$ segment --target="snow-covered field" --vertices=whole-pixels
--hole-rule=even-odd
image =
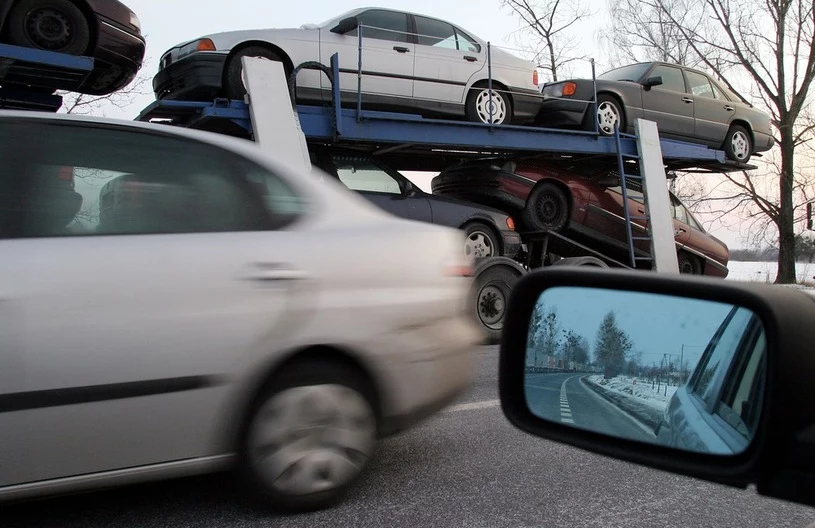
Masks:
[[[618,376],[605,381],[602,375],[589,376],[589,380],[594,382],[608,389],[635,397],[639,400],[651,407],[661,411],[665,409],[670,399],[678,387],[673,386],[667,386],[663,383],[659,385],[654,384],[652,388],[652,383],[643,379],[628,377],[630,376]]]
[[[730,261],[728,264],[729,273],[727,279],[732,280],[754,282],[763,282],[772,283],[775,279],[777,271],[777,262],[754,262]],[[799,281],[815,282],[815,263],[798,262],[796,265],[796,274]]]

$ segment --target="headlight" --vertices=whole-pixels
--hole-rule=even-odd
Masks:
[[[216,49],[212,39],[204,38],[189,43],[180,48],[177,57],[181,58],[196,52],[203,51],[215,51]]]
[[[141,31],[141,26],[139,18],[133,13],[130,13],[130,24],[136,28],[140,33]]]

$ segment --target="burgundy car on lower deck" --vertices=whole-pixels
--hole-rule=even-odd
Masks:
[[[577,240],[598,246],[625,263],[628,249],[622,195],[617,171],[604,164],[591,165],[538,160],[526,160],[517,162],[485,161],[469,162],[446,169],[433,179],[431,185],[434,194],[451,196],[501,209],[514,216],[519,230],[564,232]],[[728,273],[729,250],[723,242],[705,231],[701,224],[675,195],[670,193],[680,272],[725,277]],[[646,212],[639,182],[627,180],[629,211],[632,216],[643,216]],[[646,232],[644,219],[633,219],[633,236],[643,236]],[[649,241],[635,241],[636,255],[647,256],[650,252]]]
[[[53,81],[37,87],[48,89],[64,89],[92,95],[106,95],[125,87],[134,79],[142,65],[146,49],[145,40],[141,33],[140,21],[134,12],[117,0],[0,0],[0,43],[32,48],[72,55],[82,55],[94,58],[94,70],[79,86],[60,86],[58,81]],[[17,84],[14,78],[7,77],[4,82],[9,85]]]

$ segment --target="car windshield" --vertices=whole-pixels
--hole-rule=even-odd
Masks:
[[[608,71],[596,77],[599,79],[615,81],[629,81],[636,82],[642,77],[651,64],[649,63],[640,63],[636,64],[625,66]]]

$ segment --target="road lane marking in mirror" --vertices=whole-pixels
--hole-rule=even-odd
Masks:
[[[496,399],[494,400],[488,400],[477,402],[465,403],[452,406],[444,410],[443,412],[453,412],[469,410],[483,409],[487,408],[500,407],[500,399]]]
[[[573,424],[574,422],[569,405],[567,396],[566,391],[566,385],[567,381],[572,378],[568,378],[561,383],[560,396],[560,402],[561,422]]]

